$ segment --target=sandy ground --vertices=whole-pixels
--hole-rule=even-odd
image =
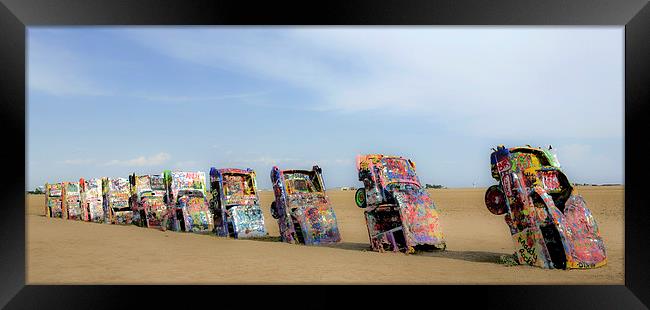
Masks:
[[[328,191],[337,215],[343,242],[335,246],[307,246],[287,244],[275,241],[239,240],[187,233],[165,232],[132,226],[117,226],[46,218],[42,216],[44,201],[43,195],[27,195],[26,284],[244,284],[448,284],[624,284],[624,187],[581,187],[577,190],[584,196],[597,221],[608,252],[608,266],[592,270],[546,270],[525,266],[508,266],[497,263],[500,256],[513,252],[512,241],[502,217],[492,215],[483,205],[484,189],[446,189],[429,191],[439,209],[448,245],[446,252],[411,255],[396,253],[378,253],[369,251],[368,238],[362,210],[354,206],[353,191]],[[271,218],[268,211],[273,192],[261,192],[261,200],[269,236],[279,236],[277,222]]]

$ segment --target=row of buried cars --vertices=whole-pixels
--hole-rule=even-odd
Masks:
[[[254,171],[250,169],[210,168],[210,196],[208,200],[205,172],[166,171],[158,175],[131,175],[127,178],[105,178],[81,179],[77,182],[46,184],[46,216],[101,223],[135,225],[157,229],[214,234],[238,239],[267,236]],[[585,269],[603,266],[607,261],[605,248],[596,223],[583,198],[576,191],[562,171],[556,156],[551,150],[529,146],[508,148],[500,145],[491,153],[491,173],[498,184],[489,187],[485,195],[485,203],[488,210],[495,215],[503,215],[510,231],[515,249],[513,257],[518,263],[553,269]],[[373,250],[411,253],[446,249],[446,242],[440,225],[439,214],[431,197],[421,184],[415,170],[415,163],[407,158],[377,154],[358,155],[356,163],[359,181],[364,183],[354,196],[355,204],[364,210],[370,244]],[[285,242],[312,245],[338,243],[341,239],[334,210],[325,191],[321,168],[315,166],[310,170],[272,168],[270,175],[275,198],[270,207],[271,216],[278,221],[281,240]]]

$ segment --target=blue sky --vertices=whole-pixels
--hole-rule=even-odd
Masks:
[[[270,188],[270,168],[308,168],[318,163],[323,169],[326,186],[359,186],[354,160],[359,153],[385,153],[405,156],[415,160],[421,181],[455,187],[492,185],[489,163],[490,148],[498,144],[545,146],[552,144],[570,181],[582,183],[623,183],[624,130],[623,27],[156,27],[29,27],[28,32],[27,189],[50,182],[100,176],[119,177],[133,173],[157,173],[165,169],[199,170],[208,172],[210,167],[251,167],[257,171],[259,187]]]

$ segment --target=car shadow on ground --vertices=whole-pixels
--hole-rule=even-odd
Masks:
[[[508,253],[503,253],[480,251],[466,251],[444,250],[446,251],[426,252],[421,252],[414,255],[429,257],[436,257],[454,259],[466,261],[470,262],[489,263],[500,264],[501,259],[503,255],[508,255]]]
[[[507,253],[502,253],[483,251],[467,251],[445,250],[446,251],[419,252],[410,255],[422,257],[434,257],[454,259],[472,262],[489,263],[500,264],[502,256],[509,254]],[[360,251],[366,251],[371,252],[372,250],[369,244],[365,243],[342,242],[337,244],[322,245],[320,246],[345,250]],[[393,253],[385,253],[389,255]],[[401,253],[394,253],[399,255]]]
[[[509,253],[502,253],[483,251],[467,251],[445,250],[443,251],[423,252],[419,252],[410,255],[418,257],[432,257],[453,259],[471,262],[488,263],[501,264],[502,258],[505,255],[509,255]],[[318,246],[322,247],[362,252],[372,252],[371,246],[367,243],[351,242],[341,242],[334,244],[323,244]],[[266,242],[281,242],[279,236],[269,236],[261,238],[254,238],[250,240]],[[402,253],[390,253],[390,252],[385,255],[407,255]]]
[[[373,251],[368,243],[364,243],[344,242],[338,242],[340,243],[331,244],[327,244],[321,245],[319,246],[326,247],[340,249],[346,250],[361,251]]]

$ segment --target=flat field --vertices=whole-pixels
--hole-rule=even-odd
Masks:
[[[44,195],[26,195],[26,272],[27,284],[309,284],[620,284],[624,284],[624,188],[620,186],[601,187],[578,187],[578,193],[583,195],[598,224],[607,249],[608,264],[601,268],[590,270],[547,270],[526,266],[509,266],[499,263],[500,256],[514,252],[512,240],[502,216],[492,215],[485,207],[483,201],[485,188],[429,190],[441,214],[441,222],[448,244],[447,251],[412,255],[396,253],[378,253],[370,251],[363,213],[354,203],[354,191],[327,191],[336,212],[343,243],[332,246],[307,246],[287,244],[277,241],[279,235],[277,223],[268,212],[273,193],[269,191],[261,192],[260,198],[270,238],[266,241],[252,240],[239,240],[187,233],[167,232],[133,226],[122,226],[43,218]]]

